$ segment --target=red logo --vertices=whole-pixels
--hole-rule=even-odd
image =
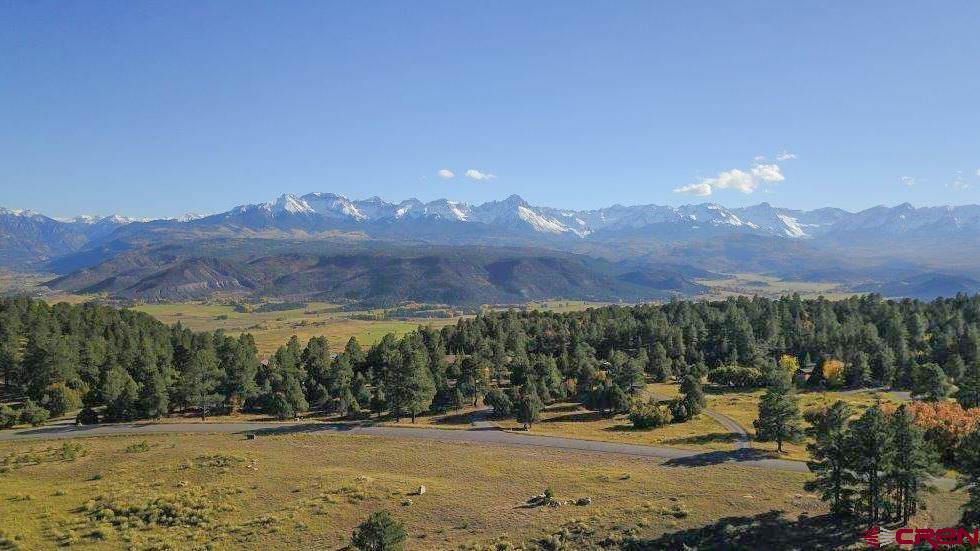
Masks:
[[[971,532],[963,528],[945,528],[939,529],[902,527],[893,531],[878,527],[872,527],[863,533],[862,539],[869,548],[879,548],[888,546],[892,544],[917,546],[924,543],[928,543],[932,549],[962,545],[966,543],[976,546],[980,543],[980,530],[974,528]]]

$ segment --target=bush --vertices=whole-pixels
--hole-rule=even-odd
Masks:
[[[18,420],[18,415],[12,408],[6,405],[0,405],[0,429],[11,428],[17,424]]]
[[[673,415],[669,407],[660,404],[652,401],[645,404],[640,404],[636,405],[630,410],[629,417],[635,428],[640,429],[649,429],[659,427],[667,424],[672,420]]]
[[[33,426],[38,426],[47,421],[50,416],[50,414],[48,410],[42,407],[29,398],[24,404],[20,412],[20,420],[22,423],[29,424]]]
[[[765,380],[760,370],[752,368],[733,365],[716,368],[708,373],[708,381],[718,385],[732,387],[740,389],[751,388],[756,388],[764,386]]]
[[[668,406],[671,412],[672,423],[681,423],[690,419],[696,413],[693,413],[684,399],[677,399],[669,402]]]
[[[49,386],[45,392],[43,403],[53,416],[59,416],[71,411],[75,410],[82,406],[82,401],[78,391],[69,387],[64,382],[58,382]]]
[[[352,536],[352,546],[361,551],[402,551],[406,534],[403,524],[393,517],[387,511],[376,511],[356,528]]]
[[[100,419],[98,413],[94,409],[90,408],[85,408],[80,411],[76,417],[76,424],[87,425],[98,424]]]
[[[494,387],[489,390],[484,399],[485,403],[493,408],[493,417],[505,417],[511,414],[513,405],[509,397],[500,389],[496,387]]]

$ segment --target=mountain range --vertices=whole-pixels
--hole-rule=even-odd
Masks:
[[[389,202],[376,197],[356,201],[333,193],[312,193],[301,196],[285,194],[270,202],[241,205],[215,215],[152,220],[116,216],[57,219],[33,212],[0,209],[0,266],[15,270],[47,271],[65,276],[54,283],[70,290],[91,289],[92,270],[118,283],[103,286],[105,291],[124,297],[151,299],[186,295],[195,278],[208,281],[193,295],[232,288],[239,292],[285,293],[256,263],[263,249],[266,257],[278,255],[275,244],[295,243],[321,262],[370,243],[372,265],[395,262],[389,251],[398,249],[406,267],[424,256],[424,247],[443,246],[435,256],[469,264],[462,272],[476,274],[477,249],[501,262],[513,261],[524,267],[531,258],[559,258],[595,274],[583,288],[537,285],[524,278],[507,292],[482,290],[467,295],[474,299],[510,300],[528,296],[543,298],[547,292],[630,299],[673,292],[688,294],[699,290],[688,278],[695,272],[755,272],[803,280],[843,281],[868,290],[912,290],[925,297],[936,291],[967,290],[980,276],[980,205],[915,207],[907,203],[893,207],[878,206],[855,213],[831,207],[807,211],[775,207],[767,203],[732,209],[717,204],[612,206],[591,211],[534,206],[517,196],[475,205],[450,200]],[[171,262],[160,262],[160,251],[174,245],[181,246],[180,262],[190,262],[183,291],[159,291],[138,281],[119,273],[120,265],[143,255],[141,279],[176,268]],[[360,300],[379,288],[376,283],[344,292]],[[396,282],[422,276],[415,269],[391,270]],[[306,272],[325,283],[342,273],[335,268],[331,274]],[[651,270],[659,288],[639,284]],[[481,276],[469,282],[493,280],[484,261]],[[531,277],[550,277],[539,262]],[[331,297],[327,283],[310,291]],[[453,258],[452,247],[469,248]],[[65,282],[83,280],[85,285],[72,287]],[[234,285],[219,275],[233,273]],[[597,258],[607,263],[597,269]]]

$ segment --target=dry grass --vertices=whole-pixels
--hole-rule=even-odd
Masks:
[[[254,336],[261,355],[268,356],[295,334],[303,344],[312,336],[326,336],[330,342],[333,350],[339,351],[351,336],[356,337],[362,346],[368,346],[378,341],[388,332],[400,336],[422,325],[432,325],[436,327],[456,322],[460,318],[423,318],[408,320],[361,320],[351,319],[352,315],[369,312],[343,312],[337,304],[313,302],[297,309],[269,312],[237,312],[232,305],[211,303],[174,303],[141,305],[131,308],[149,314],[167,324],[179,323],[196,331],[212,331],[220,329],[233,336],[247,331]]]
[[[753,391],[729,391],[708,395],[708,407],[733,419],[745,428],[754,437],[753,422],[758,418],[758,404],[764,390]],[[866,391],[852,393],[832,392],[799,392],[801,413],[809,409],[826,407],[839,400],[844,401],[852,406],[858,415],[879,399],[884,403],[900,403],[901,399],[892,394]],[[798,444],[783,444],[786,459],[805,460],[809,458],[805,448],[806,442]],[[774,452],[776,448],[775,443],[761,442],[753,442],[753,447]]]
[[[705,415],[700,415],[684,423],[669,424],[655,429],[640,430],[634,429],[626,414],[606,416],[585,409],[574,403],[549,405],[541,414],[541,420],[532,426],[528,434],[534,434],[645,445],[655,445],[694,449],[728,450],[732,448],[733,436],[720,425]],[[504,429],[515,430],[524,426],[511,418],[497,423]]]
[[[776,298],[798,292],[803,298],[822,296],[831,299],[837,299],[846,298],[854,293],[843,290],[839,283],[825,282],[788,281],[778,278],[759,274],[743,273],[737,273],[728,278],[695,280],[699,283],[706,286],[710,289],[703,297],[712,300],[720,300],[732,295],[755,295]]]
[[[236,435],[193,435],[80,439],[85,454],[70,460],[58,458],[60,443],[0,443],[0,457],[35,456],[50,459],[25,463],[0,475],[0,503],[5,533],[23,549],[52,549],[66,543],[89,549],[135,548],[138,542],[164,542],[186,550],[211,540],[215,549],[319,549],[345,546],[352,528],[373,509],[389,509],[407,524],[411,549],[447,549],[474,542],[488,543],[502,537],[515,541],[540,537],[572,519],[583,519],[599,528],[636,524],[640,534],[655,536],[665,531],[706,524],[722,516],[751,514],[777,508],[793,513],[823,511],[823,505],[802,493],[803,475],[722,465],[698,468],[664,467],[657,461],[599,454],[339,435],[262,437],[249,442]],[[548,486],[562,499],[591,496],[592,506],[526,509],[519,505]],[[151,518],[153,508],[168,507],[180,512],[170,522]],[[681,519],[661,512],[677,504],[690,514]],[[409,496],[420,484],[428,489],[424,496]],[[136,445],[142,452],[129,452]]]

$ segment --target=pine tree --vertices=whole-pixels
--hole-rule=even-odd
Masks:
[[[221,382],[222,374],[218,367],[218,360],[213,348],[207,347],[195,351],[191,357],[190,361],[181,374],[178,386],[180,395],[185,405],[193,406],[197,408],[203,420],[211,408],[223,398],[216,392]]]
[[[847,440],[847,426],[852,410],[844,401],[837,401],[828,408],[808,415],[807,419],[812,425],[810,433],[815,441],[806,446],[813,459],[807,463],[810,469],[815,475],[814,479],[806,483],[806,490],[820,492],[822,500],[831,502],[831,512],[837,515],[850,511],[853,489],[856,479],[850,469],[851,455]]]
[[[660,342],[657,342],[653,348],[652,354],[650,354],[647,370],[655,382],[665,382],[671,377],[671,371],[670,362],[667,356],[666,350]]]
[[[915,514],[919,506],[923,504],[921,494],[929,477],[939,474],[940,468],[932,451],[925,441],[923,431],[914,424],[913,417],[902,404],[891,419],[890,424],[894,454],[887,476],[890,485],[894,488],[897,514],[903,523],[907,524],[911,516]]]
[[[756,430],[757,439],[762,442],[773,441],[777,442],[777,452],[782,453],[782,443],[787,442],[795,443],[800,441],[802,437],[802,431],[798,400],[788,375],[784,373],[782,377],[778,378],[772,382],[760,400],[758,418],[753,424]]]
[[[386,390],[389,406],[399,422],[402,415],[408,414],[414,424],[417,415],[430,407],[435,394],[435,386],[432,380],[427,364],[428,357],[424,351],[415,346],[412,335],[406,335],[399,346],[401,361],[389,374],[389,380]]]
[[[976,360],[969,363],[965,369],[958,383],[958,391],[956,395],[957,400],[963,408],[971,408],[980,407],[980,360]]]
[[[939,365],[933,362],[929,362],[918,367],[916,371],[914,390],[916,394],[923,397],[923,399],[931,401],[938,401],[948,396],[951,387],[948,378]]]
[[[845,375],[847,385],[852,388],[858,388],[866,386],[870,383],[871,377],[871,372],[868,355],[866,353],[859,351],[854,356],[851,362],[846,368]]]
[[[890,425],[886,416],[877,405],[867,409],[861,417],[850,425],[847,438],[847,444],[852,454],[851,465],[860,485],[860,494],[864,509],[866,520],[869,526],[873,526],[883,520],[882,509],[886,508],[885,481],[882,475],[890,470],[894,453],[893,439]]]
[[[376,511],[357,527],[352,536],[352,547],[360,551],[401,551],[404,547],[404,542],[407,536],[403,524],[393,517],[386,511]]]
[[[536,391],[534,385],[529,384],[521,389],[516,405],[515,412],[516,420],[524,424],[526,430],[535,422],[540,419],[540,413],[543,408],[543,404]]]
[[[680,390],[686,411],[688,417],[692,417],[700,413],[705,407],[706,401],[701,380],[694,375],[690,374],[684,378],[681,384]]]

